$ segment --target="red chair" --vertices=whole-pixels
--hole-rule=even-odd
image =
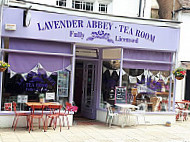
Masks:
[[[69,114],[70,111],[77,112],[78,108],[77,106],[74,106],[70,103],[66,102],[66,109],[68,112]]]
[[[47,131],[48,119],[51,118],[50,127],[53,121],[54,126],[53,124],[53,129],[55,130],[57,122],[57,118],[59,118],[60,131],[61,133],[61,118],[58,116],[60,116],[60,112],[62,107],[61,105],[49,105],[48,107],[50,110],[50,114],[47,114],[46,117],[46,128],[45,128]]]
[[[68,116],[72,110],[72,112],[77,112],[78,108],[77,106],[72,106],[72,104],[68,102],[66,102],[65,112],[60,113],[60,116],[63,116],[63,125],[64,123],[64,117],[66,117],[67,121],[67,125],[69,130],[69,123]]]
[[[33,119],[38,119],[39,121],[39,130],[40,128],[40,122],[42,119],[44,131],[45,131],[45,119],[43,117],[43,111],[45,107],[44,105],[32,105],[31,108],[32,108],[32,112],[30,116],[29,123],[29,132],[30,134],[31,126],[32,124],[32,132],[33,130]],[[35,114],[35,110],[41,110],[41,113]]]
[[[15,115],[14,118],[12,125],[12,128],[14,128],[14,132],[17,126],[18,120],[20,116],[25,116],[26,117],[27,127],[28,129],[28,124],[29,116],[30,114],[19,112],[17,112],[16,107],[17,106],[16,102],[13,102],[13,107]]]

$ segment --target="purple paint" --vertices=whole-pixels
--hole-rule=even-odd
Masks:
[[[149,25],[145,25],[123,22],[119,22],[107,20],[91,18],[79,16],[75,16],[64,14],[46,13],[46,12],[30,10],[32,16],[31,23],[29,27],[23,27],[23,9],[14,8],[10,8],[6,7],[4,10],[3,21],[3,25],[9,23],[16,24],[18,30],[14,31],[7,31],[2,27],[2,35],[8,37],[22,38],[29,39],[33,39],[53,41],[68,42],[83,43],[100,45],[109,46],[119,46],[131,48],[137,48],[155,50],[163,50],[176,51],[178,47],[179,39],[179,28],[162,27]],[[85,40],[89,37],[91,37],[93,32],[102,31],[106,32],[104,33],[109,33],[109,39],[113,39],[113,42],[105,42],[105,38],[95,38],[92,40]],[[71,32],[78,33],[84,37],[78,36],[70,35]]]
[[[25,73],[31,71],[39,62],[44,68],[44,69],[50,72],[52,72],[64,69],[65,68],[70,65],[70,57],[57,56],[43,55],[28,54],[16,53],[9,53],[8,61],[11,66],[10,65],[10,69],[18,73]],[[72,45],[63,43],[55,42],[50,42],[34,40],[14,39],[10,39],[9,46],[10,49],[22,50],[39,51],[54,53],[69,53],[72,51],[70,46]]]

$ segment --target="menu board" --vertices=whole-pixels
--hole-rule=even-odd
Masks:
[[[121,103],[127,103],[127,99],[126,94],[127,94],[126,89],[126,87],[117,87],[116,85],[115,90],[115,103],[118,103],[116,104]]]
[[[69,81],[69,72],[67,71],[58,71],[57,84],[57,93],[59,97],[68,97],[68,93]]]

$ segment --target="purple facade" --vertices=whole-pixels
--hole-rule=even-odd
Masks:
[[[47,71],[52,72],[63,69],[72,64],[72,69],[70,81],[72,86],[74,82],[75,53],[71,53],[72,49],[75,52],[75,45],[71,48],[71,43],[78,43],[95,45],[99,45],[107,47],[118,47],[123,48],[123,55],[121,55],[121,62],[123,59],[123,68],[160,70],[171,70],[173,60],[173,53],[177,52],[179,41],[179,28],[163,27],[123,22],[114,21],[78,16],[69,15],[65,14],[47,13],[46,12],[29,10],[32,16],[30,27],[23,27],[23,9],[13,8],[4,8],[3,15],[2,37],[10,37],[9,46],[9,50],[26,51],[35,51],[35,54],[25,53],[16,53],[10,52],[9,55],[8,60],[11,66],[10,69],[15,72],[20,73],[24,73],[28,72],[36,66],[39,62]],[[98,87],[96,94],[98,101],[101,93],[101,77],[95,77],[98,83],[94,85]],[[11,31],[5,30],[5,24],[16,24],[16,31]],[[36,52],[55,53],[59,54],[63,52],[63,55],[40,55]],[[99,56],[98,75],[101,76],[101,65],[102,57]],[[70,100],[68,101],[72,102],[73,96],[73,87],[70,87]],[[95,104],[94,109],[98,108],[99,104]],[[71,56],[63,56],[69,53]],[[160,49],[163,52],[159,52]],[[73,54],[72,63],[71,60]]]

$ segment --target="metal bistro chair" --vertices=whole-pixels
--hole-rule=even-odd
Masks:
[[[111,126],[111,125],[113,122],[113,118],[119,114],[117,112],[116,114],[113,110],[113,106],[112,108],[111,105],[108,103],[106,103],[107,114],[106,115],[106,125],[107,123],[110,128]]]
[[[59,121],[60,131],[61,133],[61,122],[60,113],[62,106],[63,105],[49,105],[48,107],[50,110],[50,114],[47,114],[46,117],[46,123],[45,127],[46,125],[45,130],[47,130],[48,120],[50,118],[51,118],[51,122],[50,123],[54,122],[53,123],[53,129],[55,130],[57,124],[57,120],[59,117]]]
[[[28,129],[28,124],[29,116],[30,114],[25,113],[21,112],[17,112],[16,107],[17,106],[16,102],[13,102],[13,107],[15,115],[14,118],[12,125],[12,128],[14,128],[14,132],[17,126],[18,120],[20,116],[25,116],[26,117],[27,127]]]
[[[40,122],[42,119],[44,131],[45,131],[45,119],[43,117],[43,111],[45,107],[44,105],[33,105],[31,106],[32,110],[29,121],[29,132],[30,134],[31,126],[32,124],[32,132],[33,130],[33,119],[38,119],[39,121],[39,129],[40,127]],[[35,113],[35,110],[41,110],[41,112],[39,113]]]

